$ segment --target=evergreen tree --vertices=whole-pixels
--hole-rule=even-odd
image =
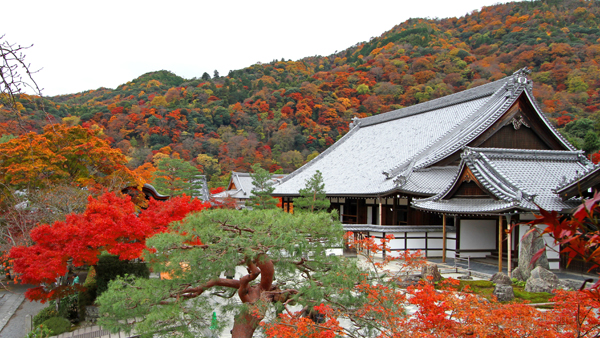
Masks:
[[[600,149],[600,140],[598,136],[593,130],[589,130],[585,136],[584,139],[584,143],[582,148],[586,153],[587,154],[591,154],[595,152],[599,149]]]
[[[157,170],[154,172],[152,184],[159,193],[174,196],[185,194],[189,196],[197,197],[201,197],[201,190],[203,186],[200,173],[198,169],[185,160],[165,157],[157,163]]]
[[[307,210],[311,212],[323,210],[327,210],[330,205],[330,201],[327,199],[321,172],[318,169],[315,174],[311,178],[306,181],[306,185],[304,189],[299,189],[300,197],[294,200],[294,207]]]
[[[252,183],[254,188],[251,191],[252,195],[246,205],[247,206],[257,209],[275,209],[277,204],[277,199],[273,198],[271,195],[274,190],[271,174],[266,170],[260,167],[260,164],[257,163],[252,166],[253,173],[249,176],[253,179]]]
[[[201,77],[201,79],[207,81],[211,79],[210,75],[206,72],[205,71]]]

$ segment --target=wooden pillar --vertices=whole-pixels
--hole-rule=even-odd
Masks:
[[[503,222],[503,215],[499,215],[498,234],[498,266],[499,272],[502,272],[502,242]]]
[[[442,262],[445,263],[446,261],[446,243],[447,241],[446,236],[447,238],[446,229],[446,214],[443,214],[443,255]]]
[[[378,210],[379,218],[379,225],[382,225],[382,201],[381,197],[378,197],[379,206]]]
[[[507,251],[508,257],[507,265],[508,273],[508,278],[512,278],[511,272],[512,268],[512,243],[511,232],[512,224],[510,221],[510,217],[509,220],[507,224],[507,239],[508,253]]]
[[[398,219],[397,214],[398,212],[397,207],[398,203],[398,199],[396,195],[393,196],[392,217],[392,225],[398,225]]]

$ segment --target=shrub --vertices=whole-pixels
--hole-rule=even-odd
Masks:
[[[48,338],[52,336],[52,332],[45,326],[43,325],[39,325],[32,331],[28,333],[25,337],[26,338]]]
[[[144,278],[148,278],[150,274],[146,263],[137,263],[129,261],[125,261],[119,260],[117,256],[106,254],[100,255],[100,257],[95,269],[96,269],[96,274],[97,296],[100,296],[108,287],[108,283],[113,280],[118,276],[133,275]]]
[[[40,326],[43,322],[50,318],[58,316],[58,312],[56,310],[54,305],[45,308],[41,310],[38,314],[33,317],[33,326],[36,327]]]
[[[91,305],[95,302],[97,292],[96,273],[94,267],[90,267],[85,281],[82,286],[86,288],[86,290],[79,293],[79,310],[81,314],[85,314],[85,307]]]
[[[60,299],[58,311],[58,316],[66,318],[72,320],[77,319],[78,315],[78,294],[71,294]],[[51,302],[51,304],[53,303],[55,302]]]
[[[65,318],[61,317],[52,317],[43,322],[42,325],[46,327],[51,331],[53,335],[57,335],[61,334],[70,330],[71,326],[71,325],[70,321]]]

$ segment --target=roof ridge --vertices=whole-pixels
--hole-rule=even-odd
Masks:
[[[419,114],[466,102],[475,100],[492,95],[508,81],[512,76],[507,77],[488,83],[428,101],[407,107],[402,108],[381,114],[363,118],[356,121],[363,126],[372,125]]]
[[[554,160],[574,161],[585,162],[590,162],[583,154],[585,153],[581,150],[556,150],[534,149],[495,148],[466,147],[465,148],[475,152],[482,153],[491,158],[508,158],[517,159],[521,158],[531,160],[531,155],[538,155],[535,159]],[[587,163],[583,163],[582,164],[587,165]]]
[[[493,95],[498,97],[496,101],[492,99],[485,103],[479,110],[483,110],[483,113],[478,116],[475,120],[466,120],[470,123],[464,123],[459,126],[464,128],[456,133],[452,134],[447,138],[438,142],[444,141],[444,145],[434,150],[441,150],[435,155],[436,151],[432,152],[435,156],[429,159],[425,158],[423,162],[416,164],[418,168],[428,166],[464,147],[469,143],[497,121],[515,101],[517,97],[506,97],[506,93],[502,93],[502,90],[510,90],[507,86],[501,88]]]
[[[469,125],[477,126],[481,126],[481,123],[476,123],[481,120],[485,121],[489,120],[489,114],[484,114],[487,112],[493,113],[499,111],[489,108],[497,101],[492,99],[495,96],[500,96],[502,88],[506,86],[502,86],[492,94],[492,98],[473,111],[473,113],[467,116],[458,124],[453,128],[447,131],[427,146],[402,163],[384,172],[387,177],[391,178],[399,174],[407,165],[407,164],[427,156],[429,154],[433,153],[440,148],[435,146],[441,143],[448,145],[448,144],[452,144],[449,140],[454,139],[463,140],[464,138],[456,136],[464,134],[463,130]],[[414,168],[419,169],[425,167],[430,164],[427,160],[424,165],[415,163]],[[484,113],[478,115],[475,120],[471,119],[477,112],[483,110]],[[451,146],[450,151],[456,151]],[[449,151],[445,151],[441,153],[444,154]],[[435,158],[442,156],[444,155],[439,155]]]

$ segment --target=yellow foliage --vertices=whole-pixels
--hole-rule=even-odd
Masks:
[[[169,158],[169,155],[164,154],[159,152],[153,156],[152,162],[153,162],[155,166],[158,165],[158,162],[165,158]]]
[[[152,100],[150,104],[150,105],[155,106],[159,106],[166,107],[168,104],[164,96],[155,96]]]
[[[152,88],[150,87],[155,86],[157,87],[161,86],[161,83],[157,80],[151,80],[146,84],[146,88]]]
[[[79,124],[80,120],[80,118],[76,116],[69,116],[62,118],[63,125],[64,124],[65,124],[69,126],[74,126]]]

